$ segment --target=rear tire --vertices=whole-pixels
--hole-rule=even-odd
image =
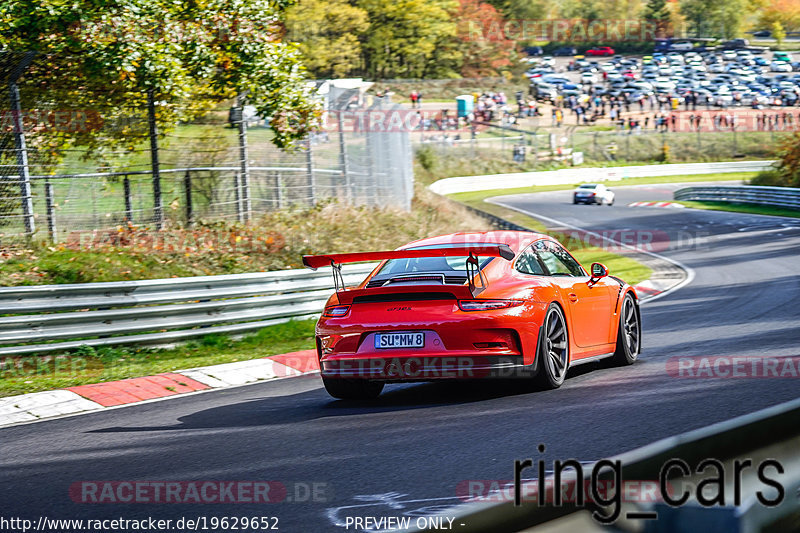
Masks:
[[[615,366],[624,366],[633,364],[637,359],[641,349],[641,319],[639,309],[632,295],[628,292],[623,299],[620,310],[618,331],[616,349],[614,355],[611,359],[611,363]]]
[[[384,387],[384,383],[377,381],[371,381],[363,379],[341,378],[330,378],[322,377],[323,383],[327,392],[333,397],[346,400],[366,400],[378,398]]]
[[[537,350],[538,372],[535,377],[537,388],[544,390],[558,389],[564,382],[569,365],[569,350],[568,333],[564,314],[558,305],[551,303],[547,311],[540,331]]]

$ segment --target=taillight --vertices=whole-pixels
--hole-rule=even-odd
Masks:
[[[336,318],[343,317],[347,315],[349,311],[350,305],[338,305],[336,306],[330,306],[325,308],[322,315],[323,317]]]
[[[474,311],[483,311],[508,308],[521,305],[524,302],[520,300],[459,300],[458,304],[461,311],[469,312]]]

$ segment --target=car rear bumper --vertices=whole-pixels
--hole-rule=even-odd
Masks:
[[[575,203],[594,204],[599,202],[601,198],[595,197],[574,197],[573,200]]]
[[[386,356],[362,358],[328,358],[321,361],[321,375],[327,379],[344,378],[352,378],[376,380],[391,382],[403,382],[449,380],[531,378],[535,373],[535,365],[524,365],[522,355],[502,355],[496,356],[476,355],[420,356],[399,354],[395,356]]]

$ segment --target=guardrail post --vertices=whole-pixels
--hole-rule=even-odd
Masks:
[[[162,230],[164,222],[160,175],[160,167],[158,149],[158,142],[157,138],[158,132],[155,114],[155,110],[154,89],[148,89],[147,93],[148,113],[148,117],[150,144],[152,175],[153,196],[154,200],[153,217],[156,230]]]
[[[193,213],[192,192],[191,175],[189,170],[187,170],[183,180],[185,200],[185,222],[187,227],[191,227],[193,222]]]
[[[48,228],[48,232],[51,242],[56,242],[56,226],[54,208],[55,209],[53,184],[48,179],[45,183],[46,213]]]
[[[133,223],[133,212],[131,190],[129,176],[125,175],[123,179],[124,198],[125,208],[125,221],[129,223]]]

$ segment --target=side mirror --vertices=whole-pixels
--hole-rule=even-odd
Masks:
[[[591,266],[591,279],[599,279],[608,276],[609,274],[608,268],[604,265],[600,263],[593,263]]]

